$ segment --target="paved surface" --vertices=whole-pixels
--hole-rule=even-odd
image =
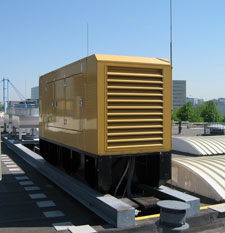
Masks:
[[[182,129],[181,134],[178,134],[178,127],[177,125],[173,125],[172,130],[172,136],[195,136],[200,135],[204,133],[204,128],[202,127],[198,127],[188,128],[186,125],[182,126]]]
[[[0,232],[14,233],[53,232],[64,229],[62,232],[86,232],[94,232],[98,225],[104,225],[106,223],[79,203],[74,200],[37,172],[14,153],[2,144],[2,181],[0,181]],[[71,226],[70,231],[67,228],[62,226],[67,225]],[[95,229],[91,227],[95,225]]]
[[[140,221],[136,221],[136,226],[128,229],[114,229],[109,226],[103,221],[79,203],[74,200],[37,172],[3,144],[2,151],[3,154],[2,159],[3,179],[0,183],[0,233],[20,233],[55,232],[59,231],[62,233],[75,232],[79,233],[102,232],[161,232],[156,226],[155,222],[159,219],[148,219]],[[185,232],[201,232],[212,233],[216,232],[220,233],[225,232],[224,221],[225,217],[220,217],[217,213],[210,210],[205,210],[200,216],[190,219],[191,228]],[[196,132],[188,129],[190,134]]]

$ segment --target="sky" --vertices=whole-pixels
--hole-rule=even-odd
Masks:
[[[106,1],[98,0],[0,0],[0,79],[7,78],[15,85],[26,98],[30,98],[31,88],[38,85],[39,76],[92,54],[106,54],[165,58],[170,59],[170,21],[169,0],[110,0]],[[215,98],[225,97],[225,73],[223,69],[225,65],[224,57],[225,51],[225,0],[172,0],[173,18],[173,80],[187,80],[187,96],[207,100]],[[15,100],[20,99],[11,87],[10,89],[9,100]],[[87,53],[87,23],[89,35],[88,46],[89,50]],[[2,99],[2,82],[0,88],[0,102]]]

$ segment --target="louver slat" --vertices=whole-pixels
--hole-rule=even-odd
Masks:
[[[163,145],[163,77],[162,70],[152,70],[139,69],[137,70],[133,69],[131,70],[127,69],[127,72],[123,67],[122,72],[118,72],[115,70],[121,70],[121,67],[108,67],[109,72],[107,72],[107,87],[106,100],[107,120],[106,118],[107,131],[106,140],[107,150],[119,149],[140,148],[152,147],[154,146],[158,147]]]

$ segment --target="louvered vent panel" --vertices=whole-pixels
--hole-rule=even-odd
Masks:
[[[107,110],[107,150],[120,149],[126,149],[150,147],[157,147],[163,145],[163,74],[161,69],[147,69],[135,68],[113,67],[108,67],[107,76],[107,104],[106,102]]]

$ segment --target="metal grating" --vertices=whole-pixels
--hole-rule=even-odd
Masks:
[[[161,69],[128,68],[126,67],[108,67],[107,76],[107,96],[106,100],[107,116],[106,122],[107,128],[107,150],[153,147],[163,146],[163,74]]]

